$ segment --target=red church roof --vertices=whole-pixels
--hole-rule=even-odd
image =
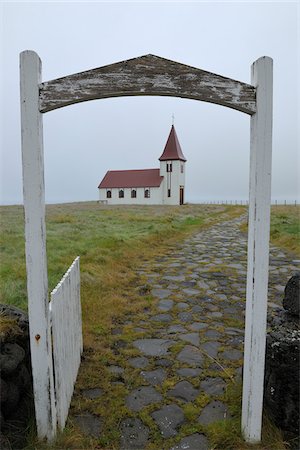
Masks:
[[[160,161],[171,160],[177,160],[186,161],[186,160],[182,152],[180,144],[178,140],[174,126],[173,124],[166,144],[163,152],[160,158],[159,159]]]
[[[159,187],[163,179],[163,176],[160,176],[160,169],[145,169],[143,170],[128,170],[112,171],[108,171],[99,185],[98,188],[127,188],[150,187]]]

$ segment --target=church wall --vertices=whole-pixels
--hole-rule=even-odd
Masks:
[[[128,205],[157,205],[162,204],[162,183],[160,187],[151,187],[146,189],[150,189],[150,198],[145,198],[144,196],[145,188],[135,188],[137,192],[136,198],[131,198],[131,194],[132,188],[124,188],[124,198],[119,198],[119,188],[114,188],[110,189],[112,194],[111,198],[107,198],[107,189],[102,189],[104,188],[99,189],[99,200],[104,201],[108,204],[115,205],[123,205],[121,204]]]

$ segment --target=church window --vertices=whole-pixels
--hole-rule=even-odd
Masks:
[[[181,173],[184,173],[184,167],[182,163],[181,166]]]
[[[125,190],[121,189],[119,191],[119,198],[124,198],[124,191]]]
[[[145,189],[144,193],[144,197],[146,198],[150,198],[150,189]]]
[[[110,199],[111,197],[112,199],[112,194],[111,190],[107,190],[106,195],[106,197]]]
[[[168,189],[168,197],[171,197],[171,189]]]
[[[137,196],[137,191],[134,189],[132,189],[131,192],[131,198],[136,198]]]
[[[172,163],[167,163],[167,172],[172,172]]]

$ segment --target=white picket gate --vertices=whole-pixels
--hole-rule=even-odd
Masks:
[[[83,347],[80,293],[80,270],[79,257],[77,257],[72,264],[56,287],[51,293],[51,299],[49,305],[50,322],[52,341],[53,362],[56,414],[56,418],[58,426],[62,430],[65,425],[77,375],[80,364]]]

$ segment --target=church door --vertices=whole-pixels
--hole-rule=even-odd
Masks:
[[[184,203],[184,187],[180,187],[180,205],[183,205]]]

